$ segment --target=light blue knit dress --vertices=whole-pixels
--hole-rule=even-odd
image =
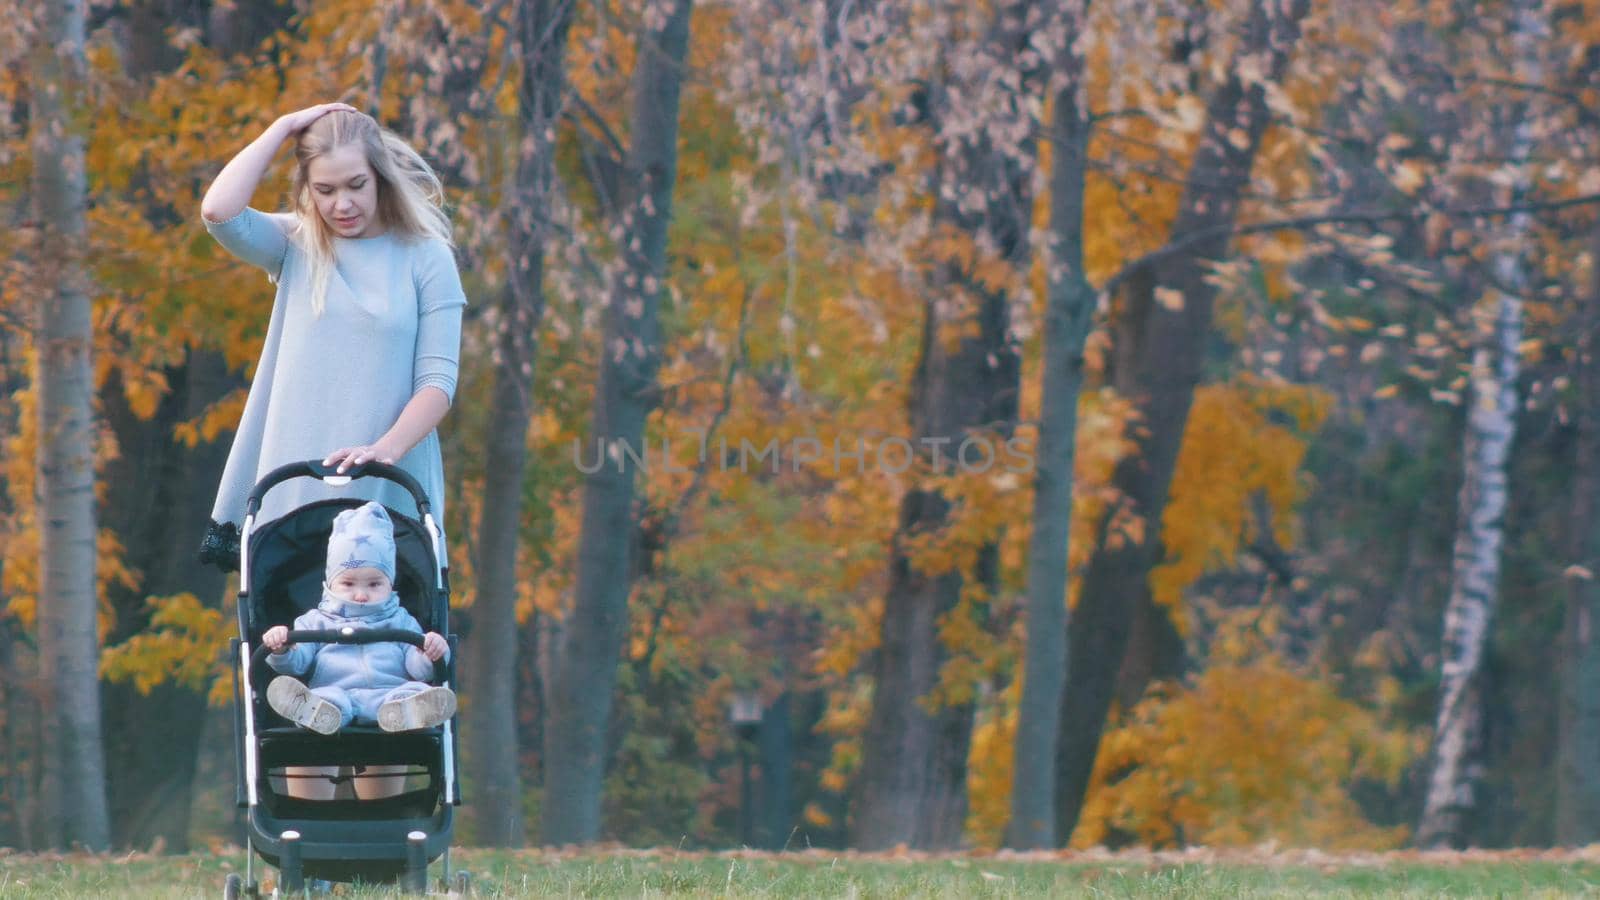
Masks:
[[[242,524],[248,494],[257,479],[287,462],[322,458],[339,447],[370,444],[392,426],[416,391],[434,385],[453,400],[457,379],[462,312],[466,302],[451,248],[442,241],[404,237],[390,232],[367,239],[334,238],[335,263],[320,318],[312,313],[308,255],[286,232],[295,223],[292,214],[267,214],[248,208],[223,223],[204,222],[208,231],[232,254],[264,270],[278,284],[267,334],[213,508],[214,522]],[[363,478],[341,489],[310,478],[296,478],[270,489],[264,500],[257,526],[313,501],[335,496],[374,500],[410,516],[417,513],[409,493],[386,479]],[[423,486],[442,529],[444,482],[438,433],[432,432],[397,462]]]

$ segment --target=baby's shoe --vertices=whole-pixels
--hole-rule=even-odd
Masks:
[[[405,697],[383,703],[377,711],[378,726],[383,730],[391,732],[406,731],[437,726],[448,720],[455,713],[456,701],[454,693],[448,688],[435,686]]]
[[[321,734],[332,734],[338,731],[341,725],[341,714],[337,706],[315,694],[299,680],[288,676],[278,676],[270,683],[267,692],[267,699],[270,707],[284,717],[298,725]]]

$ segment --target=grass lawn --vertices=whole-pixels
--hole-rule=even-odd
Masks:
[[[790,854],[729,853],[723,854],[617,850],[574,852],[456,850],[453,864],[472,872],[475,897],[766,897],[801,898],[1002,897],[1527,897],[1600,896],[1600,848],[1573,852],[1535,851],[1335,855],[1306,851],[1209,852],[1199,851],[992,855],[855,854],[813,850]],[[242,852],[164,856],[31,855],[0,852],[0,898],[117,897],[163,898],[220,896],[225,874],[243,869]],[[334,896],[394,896],[394,888],[337,885]],[[257,876],[270,883],[275,873],[257,866]]]

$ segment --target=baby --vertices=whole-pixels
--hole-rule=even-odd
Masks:
[[[422,649],[400,641],[366,644],[288,643],[289,628],[278,626],[266,630],[261,642],[272,651],[266,662],[281,675],[268,684],[267,703],[288,720],[318,733],[332,734],[348,724],[376,725],[385,731],[398,732],[440,725],[454,714],[457,700],[450,689],[424,683],[433,676],[434,663],[449,656],[448,642],[436,631],[425,634]],[[395,574],[395,543],[392,522],[384,506],[371,501],[361,507],[343,511],[335,518],[329,542],[323,595],[318,607],[296,618],[294,629],[394,628],[423,633],[419,624],[400,604],[392,586]],[[293,676],[311,671],[309,686]]]

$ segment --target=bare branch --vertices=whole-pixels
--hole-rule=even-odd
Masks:
[[[1576,207],[1600,204],[1600,194],[1589,194],[1564,200],[1528,203],[1503,206],[1470,207],[1457,209],[1425,209],[1386,213],[1368,212],[1297,217],[1254,223],[1231,228],[1211,228],[1194,231],[1128,263],[1099,288],[1101,294],[1111,294],[1140,269],[1181,253],[1197,244],[1220,237],[1233,237],[1274,231],[1306,229],[1329,224],[1375,224],[1381,222],[1415,221],[1434,214],[1454,218],[1493,218],[1525,212],[1552,211]]]

